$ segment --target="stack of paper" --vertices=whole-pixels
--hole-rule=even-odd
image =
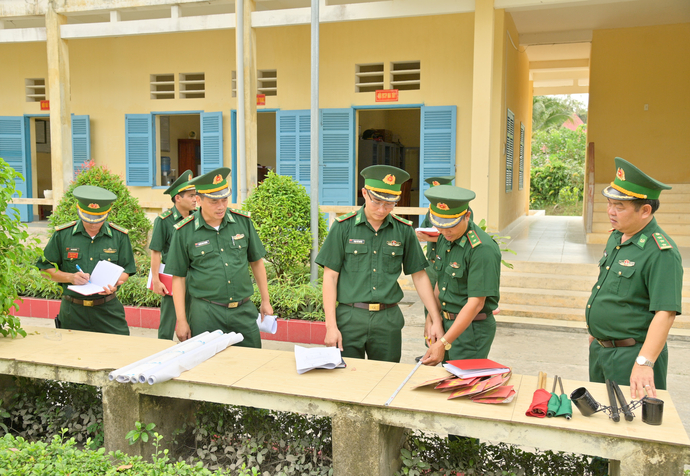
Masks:
[[[491,376],[464,378],[458,378],[454,376],[448,376],[434,379],[419,383],[412,386],[413,390],[414,389],[434,384],[434,388],[442,392],[451,392],[447,399],[452,399],[462,397],[469,397],[473,402],[494,404],[499,403],[510,403],[517,393],[512,386],[505,385],[509,380],[511,376],[511,372],[509,368],[506,372]]]
[[[302,374],[314,369],[327,369],[344,368],[346,365],[341,355],[339,347],[323,347],[307,348],[295,345],[295,351],[296,365],[298,374]]]
[[[424,228],[426,227],[419,227],[421,228],[416,228],[415,231],[424,233],[431,236],[438,236],[439,234],[439,230],[434,227]]]
[[[83,285],[69,285],[68,289],[84,295],[90,295],[104,292],[104,288],[108,286],[115,286],[124,270],[125,269],[111,262],[102,260],[97,263],[90,276],[88,283]]]
[[[474,377],[481,377],[502,374],[511,371],[508,367],[488,359],[466,359],[464,360],[459,360],[447,361],[443,366],[446,370],[460,378],[464,379]]]

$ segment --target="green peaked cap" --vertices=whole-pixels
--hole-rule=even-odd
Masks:
[[[169,188],[165,190],[164,194],[168,194],[172,197],[175,197],[180,192],[193,189],[195,185],[191,185],[188,183],[192,178],[194,173],[190,170],[186,170],[177,178]]]
[[[455,181],[455,176],[437,176],[435,177],[430,177],[426,179],[425,178],[425,182],[429,184],[432,187],[436,186],[441,185],[451,184],[454,179]]]
[[[373,165],[362,170],[360,174],[365,180],[365,189],[371,192],[377,199],[394,202],[399,200],[401,195],[401,185],[411,177],[406,171],[396,167],[388,165]]]
[[[117,199],[116,195],[108,190],[96,186],[88,185],[82,185],[77,187],[73,191],[73,195],[77,200],[79,209],[85,213],[92,215],[104,214],[109,211],[113,202]]]
[[[469,208],[469,202],[477,196],[474,191],[450,185],[438,185],[430,188],[423,193],[429,201],[430,217],[432,224],[438,228],[450,228],[458,224]]]
[[[194,186],[198,194],[202,194],[214,199],[227,198],[231,192],[226,178],[230,173],[230,169],[226,167],[222,167],[196,177],[189,181],[188,184]]]
[[[670,190],[672,187],[650,177],[635,166],[622,158],[615,157],[616,173],[616,178],[612,183],[601,192],[605,197],[617,200],[652,199],[658,199],[662,190]]]

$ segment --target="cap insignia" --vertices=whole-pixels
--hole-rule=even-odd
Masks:
[[[88,208],[93,209],[97,209],[101,207],[98,204],[94,203],[90,203],[88,206]]]
[[[619,167],[616,174],[617,178],[622,181],[625,181],[625,173],[623,169]]]
[[[630,261],[626,259],[627,260],[619,260],[619,264],[623,266],[630,267],[634,266],[635,264],[635,262]]]
[[[383,182],[389,185],[394,185],[396,180],[394,175],[390,174],[389,174],[384,177]]]
[[[220,183],[223,179],[221,174],[219,174],[215,176],[213,180],[213,185]]]
[[[432,181],[432,185],[434,186],[438,186],[441,184],[437,181]]]
[[[449,210],[449,206],[447,204],[439,202],[438,204],[437,202],[437,208],[441,210]]]

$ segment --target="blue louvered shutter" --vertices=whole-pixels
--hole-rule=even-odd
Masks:
[[[297,111],[277,111],[276,116],[276,166],[278,175],[290,176],[297,182],[304,186],[309,194],[310,190],[311,145],[310,128],[310,110],[299,110]]]
[[[512,192],[513,188],[514,153],[514,113],[509,109],[507,110],[506,127],[506,141],[505,150],[506,162],[505,185],[505,193]]]
[[[200,117],[201,123],[201,175],[218,168],[223,167],[223,147],[222,124],[222,112],[210,112],[208,113],[201,113]]]
[[[153,162],[154,158],[153,149],[154,144],[153,135],[153,116],[149,114],[128,114],[125,116],[126,126],[126,171],[127,185],[132,186],[150,186],[154,185],[154,171]]]
[[[0,117],[0,157],[11,167],[23,177],[15,179],[15,187],[18,192],[21,192],[21,198],[29,198],[27,182],[30,178],[28,175],[29,171],[27,165],[27,146],[25,122],[24,117],[20,116],[16,117],[8,116]],[[8,212],[12,209],[18,211],[22,222],[26,222],[31,220],[33,213],[33,207],[28,205],[8,205]],[[18,193],[12,195],[18,197]]]
[[[354,205],[354,112],[352,108],[347,109],[321,109],[320,140],[319,145],[320,155],[319,166],[320,164],[319,201],[321,205]]]
[[[438,176],[455,176],[456,134],[456,106],[422,106],[421,110],[420,145],[420,180],[421,190],[419,207],[428,207],[429,203],[424,195],[424,191],[429,188],[429,184],[424,181],[428,178]]]
[[[73,162],[74,178],[82,169],[84,163],[91,160],[90,139],[90,121],[88,115],[80,115],[78,116],[72,115],[72,140]]]

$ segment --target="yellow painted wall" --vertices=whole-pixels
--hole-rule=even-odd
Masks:
[[[506,109],[510,109],[515,114],[513,174],[513,192],[505,193],[506,155],[500,150],[499,161],[501,173],[492,177],[492,189],[495,188],[499,204],[499,215],[498,230],[503,229],[520,216],[527,214],[529,210],[529,181],[530,145],[532,114],[532,102],[531,87],[529,79],[529,61],[524,48],[519,47],[519,36],[511,15],[506,13],[504,19],[504,27],[501,31],[502,57],[504,68],[503,76],[504,98],[502,112],[501,136],[502,140],[501,144],[505,144],[506,136]],[[523,189],[519,190],[519,173],[520,127],[521,123],[525,125],[524,164],[524,170]]]
[[[690,183],[690,154],[687,147],[690,127],[690,23],[673,25],[594,31],[591,55],[588,126],[588,141],[595,143],[595,182],[607,183],[613,180],[615,172],[614,157],[622,157],[650,173],[658,180],[669,183]],[[645,103],[649,105],[648,111],[643,110]]]
[[[48,72],[46,42],[37,42],[35,43],[0,43],[0,63],[2,67],[0,73],[0,115],[7,116],[19,116],[25,114],[42,114],[48,111],[40,111],[40,102],[26,102],[25,91],[25,78],[47,78]]]

